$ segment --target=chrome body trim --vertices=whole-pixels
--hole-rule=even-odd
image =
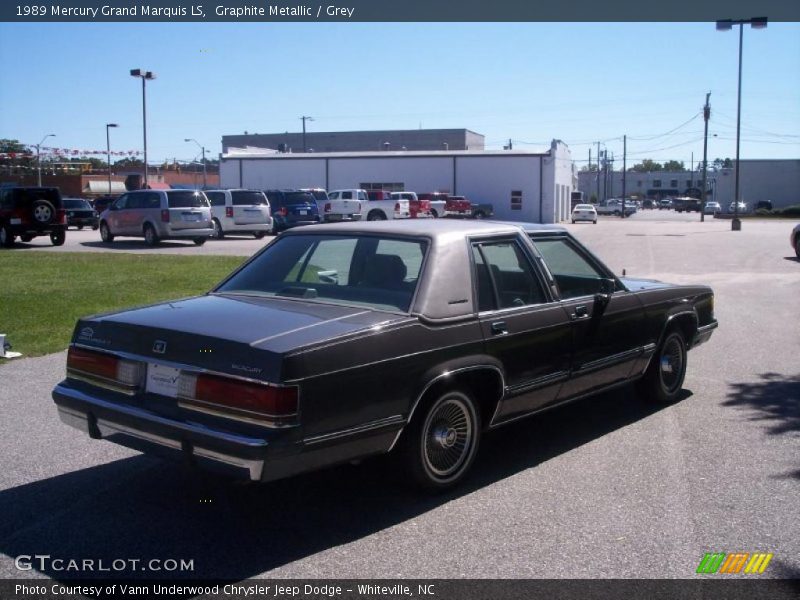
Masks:
[[[370,422],[351,428],[304,438],[303,443],[307,445],[311,445],[362,433],[364,433],[394,425],[401,425],[406,422],[401,415],[394,415],[389,417]]]
[[[140,388],[142,384],[132,385],[123,384],[113,380],[67,367],[66,372],[67,378],[82,381],[89,384],[116,392],[131,396],[135,395]]]

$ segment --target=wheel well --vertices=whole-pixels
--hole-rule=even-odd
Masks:
[[[683,314],[675,317],[669,322],[662,337],[663,339],[669,331],[676,330],[682,334],[688,350],[697,330],[697,318],[690,314]]]
[[[481,417],[481,423],[485,429],[491,420],[503,393],[503,381],[499,372],[492,368],[478,368],[471,370],[466,370],[438,379],[424,391],[416,406],[412,407],[412,412],[409,421],[418,418],[423,412],[424,407],[448,389],[462,389],[474,399]]]
[[[380,215],[385,218],[385,214],[381,209],[375,208],[371,210],[370,210],[368,214],[368,217],[372,215]]]

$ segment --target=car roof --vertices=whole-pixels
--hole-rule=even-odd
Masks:
[[[518,233],[521,228],[525,233],[542,232],[564,233],[566,230],[558,225],[486,220],[436,219],[396,219],[386,221],[329,223],[322,226],[315,225],[295,228],[281,235],[343,233],[370,233],[411,236],[416,235],[430,237],[441,235],[461,234],[466,235],[484,235],[496,233]]]

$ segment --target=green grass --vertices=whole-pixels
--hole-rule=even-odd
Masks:
[[[30,357],[65,350],[77,319],[91,314],[204,293],[244,261],[244,257],[150,255],[87,253],[33,253],[0,251],[0,333],[5,333],[14,350]]]

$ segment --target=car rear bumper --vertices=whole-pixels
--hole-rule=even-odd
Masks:
[[[214,233],[214,228],[194,228],[180,229],[168,228],[163,233],[159,233],[159,236],[166,239],[171,238],[185,238],[208,237],[212,236]]]
[[[362,219],[362,215],[359,213],[357,214],[327,214],[323,216],[323,220],[326,222],[356,221],[360,221]]]

